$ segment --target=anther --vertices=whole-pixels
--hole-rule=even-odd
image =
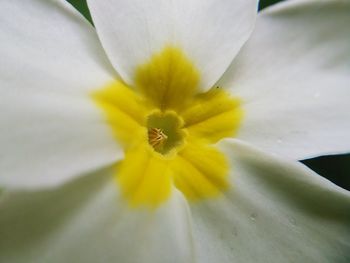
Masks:
[[[148,138],[150,145],[156,149],[157,149],[163,146],[164,142],[167,140],[168,136],[165,134],[164,134],[162,130],[158,128],[150,128],[148,131]]]

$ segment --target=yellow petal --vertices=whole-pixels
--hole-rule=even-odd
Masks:
[[[182,191],[189,200],[196,200],[204,198],[216,196],[226,189],[228,183],[227,179],[228,169],[228,164],[223,154],[214,147],[205,144],[198,141],[196,142],[191,140],[178,154],[176,158],[171,162],[171,166],[174,178],[174,182],[177,188]]]
[[[137,147],[130,149],[126,154],[125,158],[122,162],[116,174],[117,181],[121,188],[123,194],[131,206],[137,206],[144,205],[152,207],[155,207],[170,197],[172,181],[171,180],[171,171],[169,165],[169,160],[167,160],[159,154],[153,151],[147,143],[140,143]]]
[[[150,61],[140,66],[136,69],[135,82],[138,89],[153,105],[153,106],[162,110],[169,109],[177,110],[184,107],[197,91],[199,80],[199,75],[196,69],[179,48],[167,47],[159,53],[154,55],[150,60]]]
[[[208,92],[197,95],[191,104],[191,106],[186,108],[180,113],[185,122],[185,126],[191,136],[204,139],[211,143],[214,143],[223,138],[233,136],[238,128],[244,113],[240,107],[240,100],[236,98],[231,98],[225,91],[218,87],[208,91]]]
[[[108,123],[112,129],[117,141],[121,143],[125,149],[127,148],[136,141],[143,135],[145,128],[146,118],[148,109],[147,109],[143,100],[134,92],[122,83],[118,81],[116,81],[91,94],[94,101],[99,105],[106,117]]]

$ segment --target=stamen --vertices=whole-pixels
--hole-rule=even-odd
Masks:
[[[150,145],[156,149],[161,148],[164,143],[167,139],[169,137],[165,134],[164,134],[162,130],[158,128],[152,128],[148,130],[148,137]]]

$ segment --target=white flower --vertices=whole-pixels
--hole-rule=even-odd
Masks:
[[[0,2],[0,125],[0,170],[0,262],[12,263],[113,262],[123,263],[252,262],[350,262],[350,194],[300,164],[297,160],[325,154],[347,152],[350,148],[349,94],[350,72],[350,2],[338,0],[290,0],[259,13],[254,31],[257,0],[176,0],[110,0],[88,1],[97,31],[69,5],[62,0],[12,0]]]

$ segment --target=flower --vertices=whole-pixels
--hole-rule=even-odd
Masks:
[[[296,161],[323,154],[347,152],[350,147],[350,125],[348,118],[350,35],[348,26],[350,5],[348,1],[288,0],[256,15],[257,0],[160,1],[112,0],[88,1],[96,30],[67,3],[56,0],[14,0],[0,2],[1,54],[0,75],[1,86],[0,185],[0,262],[153,262],[349,262],[350,193],[329,182]]]

